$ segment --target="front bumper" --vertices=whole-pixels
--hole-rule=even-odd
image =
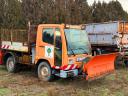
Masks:
[[[73,69],[75,70],[67,70],[69,71],[60,70],[60,75],[58,75],[62,78],[65,78],[78,76],[78,69]]]

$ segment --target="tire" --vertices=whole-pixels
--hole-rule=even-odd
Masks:
[[[54,79],[54,75],[52,74],[52,70],[50,66],[47,62],[41,62],[38,66],[37,74],[38,72],[38,78],[43,81],[52,81]]]
[[[15,73],[17,70],[17,65],[15,61],[15,58],[13,56],[9,56],[11,57],[8,57],[6,63],[6,67],[8,71],[8,72],[13,73]]]
[[[126,60],[124,61],[125,67],[127,67],[128,69],[128,60]]]
[[[121,67],[122,64],[123,66],[122,62],[123,64],[123,57],[119,56],[117,56],[114,63],[115,67],[115,69],[117,69]]]

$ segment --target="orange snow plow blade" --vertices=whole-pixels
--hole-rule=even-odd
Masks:
[[[83,68],[83,72],[85,72],[87,74],[86,79],[87,80],[94,80],[95,79],[103,76],[113,72],[115,70],[114,66],[114,62],[117,55],[117,53],[112,53],[114,54],[110,54],[100,55],[92,57],[92,58],[88,63],[84,64]]]

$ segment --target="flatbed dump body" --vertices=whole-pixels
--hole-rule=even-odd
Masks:
[[[36,42],[37,27],[35,26],[31,26],[27,29],[1,29],[0,32],[1,33],[0,36],[1,38],[0,39],[1,49],[3,49],[15,51],[23,52],[27,53],[30,52],[31,46],[34,46]]]

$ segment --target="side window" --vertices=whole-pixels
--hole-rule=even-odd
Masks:
[[[56,36],[55,43],[55,47],[60,49],[61,51],[62,49],[62,43],[61,36],[60,29],[56,29]]]
[[[57,66],[61,66],[62,64],[62,42],[61,33],[60,29],[56,28],[55,32],[56,36],[55,41],[55,58],[54,62],[55,60],[55,65]]]
[[[43,29],[43,37],[42,38],[43,42],[49,43],[50,44],[54,44],[54,32],[53,28],[47,28]]]

